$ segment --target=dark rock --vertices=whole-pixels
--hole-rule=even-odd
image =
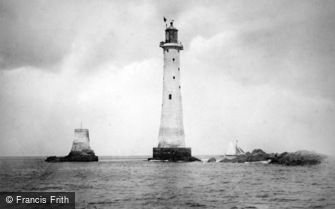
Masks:
[[[239,155],[233,158],[225,158],[220,161],[221,162],[241,163],[248,162],[270,161],[271,164],[277,164],[291,166],[292,166],[315,165],[321,163],[325,158],[325,156],[309,151],[299,151],[291,153],[286,152],[280,153],[282,154],[272,153],[267,153],[260,149],[256,149],[251,152],[244,153],[246,154]]]
[[[254,149],[248,159],[249,162],[262,161],[266,161],[270,159],[270,154],[267,153],[260,149],[255,149],[255,151]]]
[[[278,155],[273,157],[271,160],[271,164],[278,164],[290,166],[295,166],[314,165],[319,164],[327,157],[314,152],[308,151],[298,151],[296,152],[290,153],[286,152],[282,153],[278,156]]]
[[[48,162],[54,162],[59,161],[59,157],[54,156],[51,156],[47,157],[45,161]]]
[[[267,154],[261,149],[254,149],[251,154],[252,155],[262,155]]]
[[[249,156],[245,155],[238,155],[235,159],[234,158],[232,162],[236,162],[241,163],[246,162],[248,160]]]
[[[201,160],[195,157],[191,156],[189,159],[189,162],[192,162],[201,161]]]
[[[216,162],[216,158],[212,157],[208,159],[208,160],[206,161],[210,163],[211,162]]]
[[[237,161],[237,157],[228,157],[230,158],[226,157],[222,159],[218,162],[224,162],[229,163],[227,162],[232,163],[236,163]]]
[[[80,151],[71,151],[67,156],[61,157],[51,156],[46,158],[45,162],[89,162],[98,161],[98,156],[96,156],[93,150],[84,150]]]
[[[251,152],[252,153],[248,152],[244,154],[235,156],[236,157],[229,158],[225,158],[219,162],[231,162],[236,163],[253,162],[262,161],[266,161],[270,159],[270,154],[265,153],[263,150],[259,149],[256,149]]]

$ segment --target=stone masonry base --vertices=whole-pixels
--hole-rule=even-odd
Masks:
[[[200,161],[200,160],[196,158],[191,156],[191,148],[153,148],[153,157],[148,159],[149,160],[155,160],[166,161],[175,162],[180,161],[187,162]]]

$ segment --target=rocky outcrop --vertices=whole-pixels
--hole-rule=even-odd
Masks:
[[[216,158],[212,157],[207,160],[208,163],[215,162],[216,162]]]
[[[291,166],[315,165],[321,163],[325,156],[309,151],[304,151],[290,152],[292,153],[285,152],[280,154],[274,153],[267,153],[260,149],[256,149],[251,152],[252,153],[248,152],[247,153],[231,158],[225,158],[220,161],[221,162],[243,163],[248,162],[254,162],[267,161],[271,164],[277,164]]]
[[[194,162],[201,161],[201,160],[193,156],[190,157],[188,162]]]
[[[251,152],[252,153],[248,152],[244,154],[240,155],[239,155],[235,157],[229,158],[225,158],[220,161],[221,162],[229,162],[238,163],[251,162],[266,161],[270,159],[271,159],[271,154],[269,154],[260,149],[256,149]]]
[[[314,165],[319,164],[327,157],[314,152],[308,151],[298,151],[296,152],[290,153],[286,152],[279,154],[281,155],[275,154],[271,159],[271,164],[278,164],[290,166],[295,166]]]
[[[93,150],[83,150],[81,151],[71,151],[67,156],[61,157],[51,156],[49,157],[44,161],[49,162],[89,162],[98,161],[98,156],[96,156]]]

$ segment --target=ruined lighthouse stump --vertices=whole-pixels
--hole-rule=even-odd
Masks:
[[[94,152],[91,148],[89,142],[90,142],[89,135],[89,130],[80,128],[81,129],[75,129],[74,132],[74,138],[72,146],[70,153],[66,156],[62,157],[58,157],[54,156],[47,157],[46,162],[89,162],[98,161],[98,156],[96,156]]]

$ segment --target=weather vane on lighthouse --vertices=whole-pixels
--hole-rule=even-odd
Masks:
[[[160,126],[158,140],[158,147],[153,148],[153,157],[148,160],[158,160],[181,161],[193,161],[198,159],[191,156],[191,148],[185,146],[185,138],[183,122],[182,97],[181,95],[180,72],[180,51],[183,50],[183,45],[178,40],[178,30],[173,25],[174,20],[171,20],[169,26],[166,25],[165,34],[165,41],[160,42],[160,46],[163,50],[164,59],[163,76],[163,94],[161,116]],[[163,20],[166,22],[167,20],[164,16]]]
[[[166,24],[167,20],[166,17],[163,17],[163,21],[164,21],[166,25],[166,29],[168,27],[167,22]],[[170,23],[171,26],[173,26],[173,24],[174,20],[171,20]]]

